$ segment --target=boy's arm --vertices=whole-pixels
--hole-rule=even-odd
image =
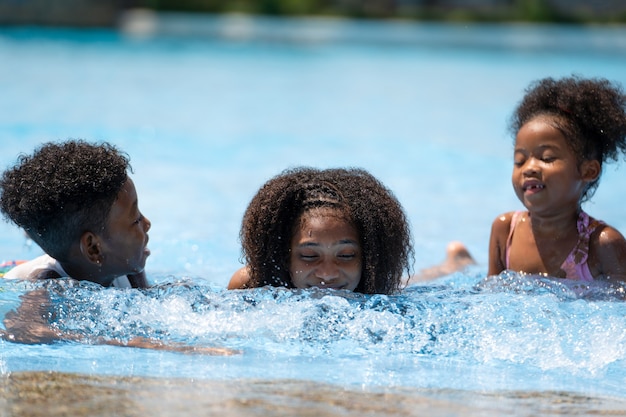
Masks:
[[[149,288],[150,286],[147,280],[146,274],[144,270],[141,273],[128,275],[127,276],[132,288]]]
[[[4,320],[5,330],[0,335],[4,339],[14,342],[29,344],[51,343],[59,339],[62,336],[50,326],[50,301],[46,290],[42,289],[38,289],[27,293],[21,296],[21,302],[17,309],[7,313]]]
[[[222,356],[228,356],[241,353],[242,352],[226,348],[220,348],[201,346],[195,346],[178,343],[166,343],[158,340],[141,337],[135,337],[126,342],[123,343],[113,339],[102,341],[103,344],[118,346],[170,351],[182,353],[203,354]]]
[[[16,310],[7,313],[4,320],[5,330],[0,330],[0,337],[8,341],[26,344],[47,344],[62,340],[69,341],[84,342],[85,338],[77,334],[64,333],[54,329],[50,324],[52,315],[50,299],[45,289],[38,289],[27,293],[21,296],[22,302]],[[117,346],[131,347],[187,353],[218,355],[232,355],[240,352],[231,349],[202,346],[195,346],[162,341],[143,337],[135,337],[126,342],[115,339],[107,339],[99,338],[93,343]]]

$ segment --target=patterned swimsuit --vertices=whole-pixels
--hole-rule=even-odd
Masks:
[[[566,274],[566,278],[569,279],[590,282],[594,279],[590,271],[588,264],[589,243],[591,234],[599,227],[605,223],[591,218],[582,210],[577,221],[577,228],[579,235],[579,240],[571,252],[560,267]],[[524,214],[522,211],[518,211],[513,214],[506,246],[506,268],[509,269],[510,247],[514,230]]]

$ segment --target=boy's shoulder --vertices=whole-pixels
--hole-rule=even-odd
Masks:
[[[47,254],[44,254],[32,260],[21,263],[4,274],[4,279],[29,279],[56,278],[68,276],[56,259]]]

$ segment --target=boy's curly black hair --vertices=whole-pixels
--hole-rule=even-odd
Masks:
[[[58,259],[64,259],[73,243],[86,231],[100,232],[105,229],[106,220],[118,194],[127,179],[127,170],[130,170],[129,158],[109,143],[91,144],[81,140],[70,140],[60,143],[49,142],[36,149],[32,155],[20,155],[17,164],[4,172],[0,181],[0,208],[6,218],[25,230],[29,237],[51,256]]]
[[[240,233],[243,254],[250,274],[249,287],[259,287],[267,285],[293,287],[289,270],[289,257],[291,240],[302,214],[311,208],[328,207],[340,210],[355,226],[358,232],[363,258],[362,275],[355,292],[371,294],[375,293],[390,294],[400,289],[403,277],[408,277],[411,273],[413,250],[408,221],[400,204],[391,191],[364,169],[328,169],[322,170],[306,167],[301,167],[285,171],[266,182],[252,199],[244,215]]]
[[[526,90],[526,94],[513,115],[510,124],[511,131],[514,137],[521,127],[530,120],[541,115],[553,116],[554,127],[560,130],[569,142],[580,163],[586,160],[599,160],[601,168],[604,162],[617,160],[619,153],[626,152],[626,96],[621,86],[602,78],[582,78],[577,75],[560,79],[546,78],[533,82]],[[599,176],[586,190],[582,197],[582,202],[590,199],[598,186]]]

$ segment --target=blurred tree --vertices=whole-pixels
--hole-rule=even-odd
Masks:
[[[522,20],[526,20],[538,22],[545,22],[564,19],[559,18],[550,5],[548,0],[517,0],[516,9],[517,7],[517,14]]]
[[[138,5],[145,7],[159,10],[168,11],[204,12],[216,13],[224,11],[225,7],[228,2],[221,0],[145,0],[137,3],[145,3]]]

